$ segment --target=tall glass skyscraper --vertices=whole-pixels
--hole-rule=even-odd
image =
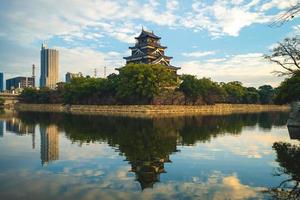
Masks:
[[[54,89],[55,88],[58,81],[59,61],[59,54],[58,50],[52,49],[48,49],[46,45],[43,44],[41,50],[41,66],[40,87],[46,87]]]
[[[1,93],[4,89],[4,79],[3,74],[4,73],[0,72],[0,91]]]

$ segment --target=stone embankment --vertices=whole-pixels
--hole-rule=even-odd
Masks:
[[[19,103],[15,105],[15,109],[18,111],[50,112],[59,112],[79,114],[89,114],[112,115],[139,116],[148,115],[162,116],[177,115],[191,115],[214,114],[220,114],[243,113],[254,113],[258,112],[279,111],[289,111],[291,106],[285,105],[281,106],[275,105],[268,105],[246,104],[223,104],[209,105],[195,106],[173,105],[72,105],[50,104],[27,104]]]

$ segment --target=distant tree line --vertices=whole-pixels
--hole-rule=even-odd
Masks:
[[[160,65],[134,64],[130,64],[120,69],[118,74],[112,74],[105,78],[80,77],[72,79],[70,83],[67,83],[54,90],[46,88],[37,89],[31,88],[26,88],[21,94],[22,101],[26,103],[52,103],[75,104],[103,105],[122,104],[165,104],[188,105],[197,105],[221,103],[246,104],[273,104],[276,91],[272,86],[266,85],[262,86],[257,89],[253,87],[244,87],[241,82],[217,83],[208,78],[200,78],[190,75],[183,75],[178,77],[176,74],[164,66]]]

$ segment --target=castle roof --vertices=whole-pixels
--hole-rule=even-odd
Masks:
[[[142,30],[142,31],[138,37],[135,37],[135,39],[138,39],[146,37],[151,37],[155,39],[161,39],[161,37],[157,36],[152,32],[147,31],[143,29]]]

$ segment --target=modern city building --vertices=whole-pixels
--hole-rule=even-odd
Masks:
[[[28,87],[35,87],[35,82],[34,78],[30,77],[14,77],[16,78],[7,79],[6,82],[6,90],[11,90],[22,89]]]
[[[48,49],[46,45],[43,44],[41,50],[41,56],[40,60],[41,62],[40,66],[41,66],[40,86],[41,87],[46,87],[54,89],[55,88],[58,81],[59,71],[59,54],[58,50],[52,49]]]
[[[65,79],[66,83],[72,82],[70,81],[74,78],[83,77],[82,73],[81,72],[77,73],[73,73],[67,72],[65,76]]]
[[[4,135],[4,121],[0,120],[0,137],[3,137]]]
[[[0,72],[0,91],[1,93],[4,89],[4,76],[2,72]]]

